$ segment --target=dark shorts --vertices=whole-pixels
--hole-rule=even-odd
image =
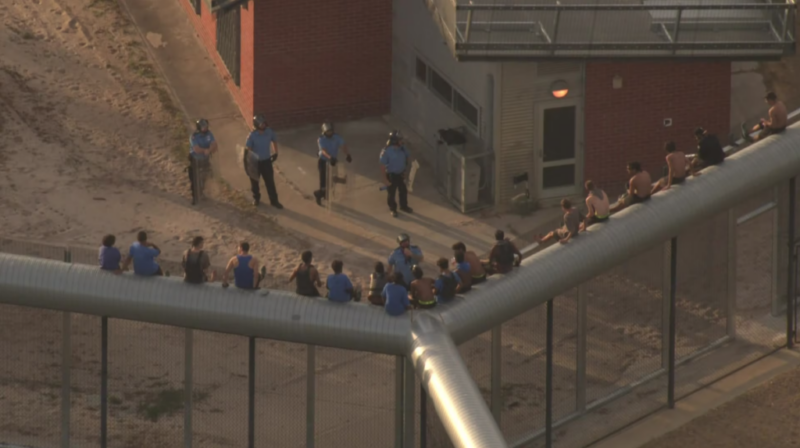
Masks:
[[[785,131],[787,127],[776,128],[764,127],[758,134],[759,138],[764,138],[768,136],[773,135],[779,134]]]
[[[590,217],[588,221],[588,225],[592,225],[594,224],[606,222],[609,220],[610,216],[606,216],[602,218],[598,218],[595,214],[594,216]]]
[[[640,197],[637,195],[628,195],[625,199],[624,203],[626,204],[624,205],[632,205],[642,203],[650,199],[650,196],[644,197],[645,198]]]
[[[672,177],[672,185],[681,184],[686,181],[686,177]]]

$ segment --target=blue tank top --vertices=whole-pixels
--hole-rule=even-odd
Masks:
[[[252,255],[237,255],[238,265],[234,269],[235,287],[242,289],[253,289],[254,279],[254,270],[249,265],[252,259]]]

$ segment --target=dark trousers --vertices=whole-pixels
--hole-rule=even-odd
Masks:
[[[189,178],[192,197],[194,201],[199,200],[198,196],[202,194],[207,173],[208,167],[208,161],[200,162],[190,155],[189,157],[190,165],[188,171]]]
[[[404,176],[402,173],[396,174],[392,173],[388,173],[388,179],[390,183],[387,189],[387,203],[391,211],[397,211],[397,203],[395,199],[396,192],[399,191],[399,200],[400,208],[408,208],[407,193],[407,188],[404,180]]]
[[[315,196],[322,198],[326,198],[327,177],[327,173],[328,165],[326,159],[318,159],[319,184],[319,190],[315,191]]]
[[[274,180],[274,172],[272,162],[269,160],[263,160],[258,162],[258,170],[260,178],[263,178],[271,205],[279,203],[278,197]],[[253,199],[260,201],[261,195],[258,181],[250,178],[251,188],[253,196]]]

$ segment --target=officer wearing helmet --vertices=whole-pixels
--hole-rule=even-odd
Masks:
[[[322,133],[318,139],[319,157],[318,163],[319,181],[320,189],[314,192],[314,196],[318,205],[320,205],[323,198],[327,199],[326,182],[328,163],[331,166],[336,166],[340,149],[346,155],[346,159],[348,163],[352,162],[352,158],[347,149],[343,138],[335,132],[333,124],[327,121],[322,124]]]
[[[284,208],[279,201],[274,180],[274,174],[273,163],[278,159],[278,149],[277,138],[273,130],[269,128],[265,117],[261,114],[256,114],[253,119],[254,130],[249,135],[246,142],[246,149],[255,153],[258,159],[258,169],[259,177],[263,178],[269,199],[272,206],[278,209]],[[261,197],[260,189],[258,180],[250,179],[254,207],[259,205]]]
[[[196,204],[199,198],[198,197],[202,192],[205,180],[210,170],[210,163],[209,156],[218,150],[218,146],[213,134],[209,131],[209,124],[208,120],[201,118],[196,121],[196,130],[190,137],[190,151],[189,156],[190,166],[188,170],[191,188],[192,198],[192,205]]]
[[[396,277],[396,283],[401,284],[407,288],[413,279],[412,271],[412,267],[422,262],[424,258],[422,251],[416,246],[411,245],[409,235],[405,234],[400,234],[397,238],[398,247],[389,255],[388,262],[389,270],[387,274],[394,273]]]
[[[413,209],[408,206],[407,193],[407,188],[404,180],[406,168],[408,167],[410,159],[410,153],[403,145],[403,137],[400,131],[394,130],[389,135],[389,139],[379,158],[381,167],[381,172],[387,187],[387,203],[393,217],[397,217],[397,203],[395,199],[396,193],[399,189],[399,196],[400,210],[409,213],[413,213]]]

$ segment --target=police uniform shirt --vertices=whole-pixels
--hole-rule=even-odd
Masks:
[[[395,174],[400,174],[404,172],[406,167],[407,161],[409,157],[409,153],[404,146],[397,147],[399,146],[392,145],[383,149],[380,155],[380,163],[385,166],[388,173]]]
[[[207,160],[209,155],[203,154],[198,154],[193,151],[196,146],[204,149],[209,149],[212,143],[216,141],[211,131],[204,133],[198,131],[193,133],[190,138],[190,154],[197,160]]]
[[[246,147],[250,148],[258,157],[259,162],[267,160],[271,157],[271,146],[272,142],[278,142],[277,137],[271,128],[268,128],[262,131],[260,130],[255,130],[250,133],[246,142]]]
[[[331,158],[338,158],[338,152],[340,148],[344,145],[344,141],[342,137],[337,134],[333,134],[330,138],[324,135],[321,135],[318,140],[319,154],[319,159],[327,159],[323,152],[323,149],[329,154]]]
[[[407,259],[403,252],[403,248],[397,247],[391,254],[388,260],[388,264],[394,267],[394,272],[402,274],[404,281],[408,284],[413,280],[413,276],[411,270],[412,267],[415,263],[411,257]],[[416,246],[411,245],[409,248],[412,254],[417,257],[422,256],[422,251]]]

